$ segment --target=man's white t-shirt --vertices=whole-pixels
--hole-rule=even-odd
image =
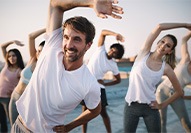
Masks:
[[[117,64],[113,59],[108,60],[106,53],[107,55],[104,44],[103,46],[98,47],[97,49],[90,59],[87,65],[89,70],[90,70],[90,71],[96,78],[96,79],[100,80],[98,79],[103,79],[104,75],[105,74],[109,71],[110,71],[115,75],[119,74],[119,72]],[[106,88],[104,86],[100,84],[102,88]]]
[[[62,45],[62,30],[61,28],[54,31],[49,35],[45,45],[41,54],[34,72],[28,85],[24,92],[16,104],[19,113],[27,127],[27,128],[33,132],[49,132],[47,133],[53,132],[52,128],[57,125],[63,125],[64,121],[65,115],[70,112],[83,100],[85,101],[86,105],[90,110],[96,108],[100,101],[100,94],[99,85],[95,77],[91,74],[86,65],[82,65],[79,69],[72,71],[66,71],[62,62],[63,58]]]

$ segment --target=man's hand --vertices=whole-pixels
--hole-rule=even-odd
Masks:
[[[61,125],[53,127],[53,131],[57,133],[68,133],[64,130],[66,130],[64,125]]]
[[[113,5],[118,3],[118,0],[95,0],[94,4],[94,8],[93,6],[95,13],[96,11],[97,16],[101,18],[108,18],[108,16],[110,16],[116,19],[121,19],[122,17],[117,14],[123,14],[123,8],[120,7],[116,5]]]
[[[125,39],[121,34],[117,34],[116,39],[117,41],[124,42],[125,40]]]

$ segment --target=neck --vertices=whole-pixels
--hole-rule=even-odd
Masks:
[[[157,52],[153,52],[153,54],[152,52],[150,56],[153,60],[161,62],[163,55],[158,54]]]
[[[83,65],[83,61],[80,60],[80,59],[77,61],[71,62],[67,60],[64,58],[63,60],[63,64],[65,68],[65,70],[70,71],[71,71],[75,70],[79,68]]]

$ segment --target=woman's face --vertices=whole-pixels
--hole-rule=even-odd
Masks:
[[[157,48],[157,52],[164,55],[169,54],[171,54],[173,50],[172,51],[174,44],[171,38],[169,37],[165,37],[161,39],[158,43]]]
[[[8,54],[8,61],[11,62],[9,63],[13,65],[17,63],[17,58],[16,54],[12,51],[11,50]]]
[[[43,46],[38,46],[38,48],[36,54],[37,60],[43,48]]]

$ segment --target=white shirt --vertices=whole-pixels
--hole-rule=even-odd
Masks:
[[[89,71],[86,65],[82,65],[79,69],[72,71],[66,71],[62,62],[63,58],[62,45],[62,30],[61,28],[54,31],[50,35],[48,40],[47,40],[42,52],[39,58],[37,65],[29,83],[23,94],[17,102],[17,108],[19,113],[27,127],[33,132],[53,132],[52,128],[57,125],[63,125],[64,121],[65,115],[71,111],[84,99],[86,106],[90,109],[94,109],[99,104],[100,100],[100,94],[99,85],[96,79]]]
[[[110,71],[115,75],[119,74],[119,72],[117,64],[113,59],[108,60],[106,53],[107,55],[104,44],[103,46],[97,48],[97,49],[90,59],[87,65],[88,67],[88,68],[93,75],[99,80],[99,79],[103,79],[104,75],[105,74],[109,71]],[[101,87],[102,88],[106,88],[101,84],[100,83]]]
[[[148,58],[150,54],[149,52],[142,60],[135,61],[135,62],[132,68],[129,79],[129,84],[128,91],[125,98],[126,101],[130,106],[131,102],[136,102],[150,104],[151,102],[156,100],[155,94],[156,88],[156,84],[160,81],[162,76],[164,72],[165,62],[163,61],[161,69],[158,71],[154,71],[149,68],[146,63],[146,61]]]

